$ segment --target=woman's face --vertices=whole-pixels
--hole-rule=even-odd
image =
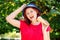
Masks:
[[[29,20],[32,21],[36,20],[37,16],[37,14],[36,10],[35,10],[32,8],[27,8],[26,11],[26,15]]]

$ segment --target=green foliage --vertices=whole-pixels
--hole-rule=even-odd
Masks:
[[[51,40],[59,40],[60,38],[60,24],[59,26],[60,20],[60,1],[58,0],[3,0],[5,1],[1,0],[0,1],[0,34],[3,34],[8,32],[13,31],[13,29],[19,30],[17,29],[19,28],[16,28],[8,23],[5,18],[7,17],[5,16],[7,16],[12,12],[22,5],[22,4],[26,3],[27,4],[33,1],[34,2],[35,2],[38,7],[41,8],[42,12],[42,15],[41,15],[44,19],[48,20],[49,24],[50,22],[51,27],[53,30],[53,32],[49,34],[51,34],[50,37],[51,35]],[[19,19],[20,16],[22,16],[22,13],[20,13],[17,17],[16,15],[16,19]]]

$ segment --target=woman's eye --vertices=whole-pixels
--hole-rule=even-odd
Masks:
[[[26,14],[29,15],[29,13]]]
[[[32,13],[34,11],[29,11]]]

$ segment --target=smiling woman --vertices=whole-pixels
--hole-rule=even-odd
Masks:
[[[25,8],[24,11],[24,16],[26,20],[25,20],[29,25],[31,23],[30,20],[33,21],[37,18],[36,17],[40,16],[40,13],[36,8],[32,7],[28,7],[30,8]],[[35,16],[34,17],[34,15],[35,15]],[[35,19],[34,20],[34,18],[35,18]]]
[[[19,8],[6,17],[6,20],[11,24],[14,26],[18,27],[19,29],[20,27],[21,35],[21,40],[50,40],[49,31],[50,30],[49,27],[50,29],[49,23],[41,17],[40,16],[41,10],[33,3],[28,3],[30,4],[25,5],[27,4],[24,4]],[[18,14],[18,13],[22,11],[23,12],[24,20],[19,20],[21,21],[14,19]],[[48,31],[46,31],[47,29]],[[49,30],[48,30],[48,29],[49,29]]]

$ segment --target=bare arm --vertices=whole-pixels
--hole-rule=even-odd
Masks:
[[[47,29],[49,25],[48,21],[47,21],[40,16],[39,16],[37,20],[41,22],[42,22],[42,27],[44,38],[44,40],[50,40],[50,35],[49,31],[46,31],[46,29]]]
[[[24,4],[16,10],[6,17],[7,22],[8,22],[14,26],[18,28],[20,28],[20,21],[15,19],[14,19],[19,13],[20,12],[26,7],[26,4]]]
[[[48,32],[44,32],[44,40],[50,40],[50,35],[49,30]]]
[[[44,40],[50,40],[50,32],[45,30],[49,27],[45,27],[45,26],[46,25],[42,24],[43,36],[44,34],[43,38],[44,36]]]

